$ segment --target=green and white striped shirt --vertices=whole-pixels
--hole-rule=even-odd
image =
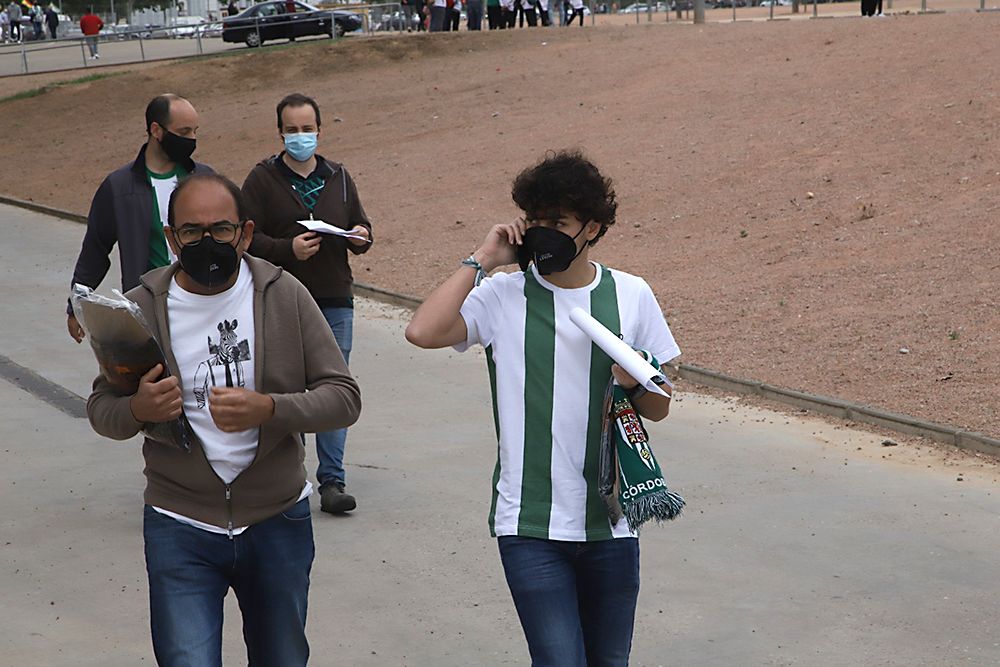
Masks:
[[[611,361],[568,317],[575,306],[585,310],[628,343],[651,352],[663,363],[681,354],[650,288],[643,279],[595,264],[597,276],[589,286],[565,290],[548,282],[530,266],[528,272],[500,273],[485,280],[470,293],[460,310],[468,329],[467,341],[454,347],[461,352],[476,343],[486,347],[498,441],[498,459],[493,478],[493,495],[489,523],[492,536],[514,535],[566,541],[593,541],[633,536],[624,520],[613,526],[597,487],[603,397],[610,378]]]

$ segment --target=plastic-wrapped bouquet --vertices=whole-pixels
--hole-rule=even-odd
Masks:
[[[75,316],[87,334],[101,372],[115,390],[124,396],[137,392],[140,378],[159,363],[165,369],[160,379],[169,375],[168,367],[163,353],[138,306],[115,289],[113,298],[97,294],[91,288],[77,284],[73,288],[70,300]],[[146,423],[141,431],[151,440],[189,451],[193,432],[183,413],[179,418],[165,423]]]

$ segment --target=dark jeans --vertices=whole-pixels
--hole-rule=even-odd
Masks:
[[[489,28],[490,30],[506,28],[504,20],[502,7],[498,5],[489,5],[487,8],[487,16]]]
[[[624,667],[628,664],[639,585],[639,547],[637,538],[624,538],[595,542],[566,542],[501,535],[498,545],[506,577],[528,645],[533,667]]]
[[[445,18],[445,24],[444,31],[459,31],[460,27],[461,11],[453,8],[449,8]]]
[[[144,510],[145,555],[149,585],[152,638],[156,660],[160,667],[222,667],[223,602],[230,588],[234,589],[242,614],[244,635],[250,664],[256,667],[296,667],[306,665],[309,654],[305,631],[310,570],[314,555],[313,532],[308,498],[302,500],[285,512],[252,527],[231,539],[226,535],[211,533],[182,523],[147,506]]]
[[[336,482],[342,484],[346,483],[345,471],[343,465],[347,433],[347,428],[316,434],[317,454],[319,462],[317,470],[317,480],[321,486],[327,484]],[[353,308],[345,307],[326,307],[321,309],[325,318],[333,333],[346,363],[349,363],[353,337]]]
[[[433,6],[430,9],[430,32],[438,32],[444,30],[445,18],[448,11],[447,7]]]
[[[467,22],[467,29],[471,31],[478,31],[482,29],[483,7],[483,0],[472,0],[466,4]]]

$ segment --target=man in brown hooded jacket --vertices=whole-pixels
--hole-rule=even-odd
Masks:
[[[231,587],[239,598],[250,665],[305,666],[309,654],[305,626],[310,571],[314,553],[309,501],[313,486],[306,479],[300,433],[345,427],[355,422],[360,412],[360,392],[317,305],[299,281],[274,265],[245,254],[253,238],[254,222],[248,218],[239,189],[222,176],[194,175],[180,183],[171,195],[165,236],[179,261],[141,276],[141,284],[126,295],[140,307],[164,353],[167,369],[157,365],[143,377],[135,394],[120,396],[103,376],[96,378],[87,411],[95,432],[120,441],[134,437],[147,425],[185,417],[194,435],[189,452],[146,438],[143,445],[146,478],[144,536],[154,651],[158,665],[221,665],[223,599]]]

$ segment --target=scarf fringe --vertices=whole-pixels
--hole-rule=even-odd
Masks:
[[[664,489],[643,496],[623,507],[623,512],[632,531],[637,533],[641,525],[651,519],[655,519],[657,523],[668,520],[672,520],[678,517],[686,503],[682,496]]]

